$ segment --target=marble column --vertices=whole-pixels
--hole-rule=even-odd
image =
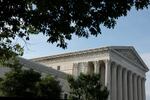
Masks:
[[[142,100],[142,96],[141,93],[142,95],[141,89],[142,91],[141,84],[141,79],[139,75],[138,80],[138,100]]]
[[[100,79],[102,83],[103,86],[105,86],[105,65],[103,61],[101,61],[100,64]]]
[[[78,63],[74,63],[73,66],[73,70],[72,74],[76,77],[78,76]]]
[[[88,61],[88,70],[87,74],[93,74],[94,72],[94,62],[90,61],[89,63]]]
[[[78,77],[80,74],[81,73],[83,72],[82,68],[83,70],[83,62],[79,62],[78,65]]]
[[[123,82],[122,77],[122,73],[123,75],[121,66],[118,66],[118,76],[117,74],[118,80],[117,79],[118,83],[118,86],[117,84],[118,88],[118,92],[117,94],[118,96],[118,100],[123,100],[122,93],[122,80]]]
[[[91,70],[90,69],[90,62],[87,62],[88,66],[87,67],[87,73],[85,74],[90,74]]]
[[[84,63],[84,69],[83,73],[86,74],[88,73],[88,62],[84,62],[83,65]]]
[[[128,92],[127,87],[128,89],[127,82],[127,70],[125,68],[123,71],[123,100],[128,100]]]
[[[142,100],[146,100],[145,89],[145,78],[142,78]]]
[[[110,89],[110,80],[111,78],[110,78],[110,61],[109,60],[105,60],[105,86],[107,86],[107,88],[109,88]],[[109,87],[108,87],[109,86]]]
[[[108,91],[110,91],[111,85],[111,73],[110,64],[110,60],[105,60],[105,86],[107,87]],[[108,100],[110,100],[110,95],[109,93]]]
[[[132,86],[133,82],[132,77],[132,72],[130,70],[129,75],[129,83],[128,90],[129,88],[128,92],[129,100],[133,100],[133,84]]]
[[[133,90],[133,96],[134,100],[138,100],[137,87],[137,75],[135,73],[133,76],[133,85],[134,83]]]
[[[112,89],[111,93],[112,99],[113,100],[117,100],[117,67],[114,63],[114,65],[110,67],[112,67],[112,83],[111,81],[112,87],[111,85]]]
[[[94,73],[98,74],[100,70],[99,69],[99,65],[100,67],[99,62],[100,61],[94,61]]]

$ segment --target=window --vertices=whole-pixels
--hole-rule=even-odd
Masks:
[[[60,70],[60,66],[57,66],[57,70]]]

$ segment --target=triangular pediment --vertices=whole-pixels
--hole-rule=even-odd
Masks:
[[[139,55],[133,47],[124,47],[122,48],[114,48],[112,49],[116,51],[121,55],[123,56],[121,57],[124,57],[133,62],[139,65],[141,65],[139,66],[147,70],[148,70],[148,69],[146,65]]]
[[[117,53],[118,52],[125,57],[138,64],[142,65],[142,63],[141,62],[133,52],[132,50],[126,49],[116,49]]]

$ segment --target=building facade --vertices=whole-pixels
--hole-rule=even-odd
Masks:
[[[32,61],[37,62],[43,65],[47,66],[60,72],[62,72],[76,76],[77,76],[81,73],[89,74],[94,73],[100,73],[101,78],[100,78],[103,85],[105,85],[108,89],[110,94],[108,100],[146,100],[145,93],[145,89],[146,73],[149,69],[148,68],[143,61],[134,48],[135,47],[129,46],[112,46],[108,47],[105,47],[80,51],[62,54],[51,56],[37,58],[31,59]]]

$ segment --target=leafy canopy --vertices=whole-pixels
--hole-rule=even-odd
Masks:
[[[23,48],[22,48],[16,43],[12,43],[12,42],[15,38],[19,37],[25,40],[29,40],[30,34],[37,34],[41,32],[48,37],[47,41],[51,43],[56,43],[58,47],[66,48],[67,46],[66,40],[71,40],[73,34],[74,34],[80,37],[84,37],[88,38],[90,34],[96,36],[101,33],[101,29],[100,26],[102,25],[108,28],[114,28],[117,19],[122,16],[126,16],[128,11],[134,6],[137,10],[145,8],[148,8],[149,3],[150,5],[150,0],[0,0],[0,59],[6,59],[6,60],[12,56],[13,55],[17,55],[17,54],[21,55],[23,52]]]
[[[7,72],[4,77],[1,78],[0,83],[0,92],[1,96],[14,97],[40,97],[49,98],[58,99],[60,98],[61,90],[61,86],[60,86],[58,81],[57,81],[52,77],[48,75],[49,76],[46,76],[42,77],[40,73],[33,71],[32,69],[28,70],[21,69],[21,66],[19,65],[15,67],[17,68],[11,68],[11,71]]]
[[[73,100],[107,100],[109,92],[108,92],[107,88],[102,85],[100,80],[100,76],[99,74],[95,74],[89,75],[90,74],[84,75],[86,74],[81,74],[76,78],[75,78],[71,76],[69,76],[68,80],[71,90],[70,94],[70,98]]]

